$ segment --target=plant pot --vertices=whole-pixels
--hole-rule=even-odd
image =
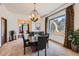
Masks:
[[[79,52],[79,45],[74,45],[76,44],[71,43],[71,49],[76,52]]]

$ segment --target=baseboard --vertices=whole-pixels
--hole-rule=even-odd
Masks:
[[[51,39],[48,39],[51,41],[55,43],[59,44],[63,46],[63,44]]]

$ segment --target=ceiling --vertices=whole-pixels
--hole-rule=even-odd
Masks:
[[[33,9],[33,5],[34,7],[33,3],[4,3],[4,5],[8,11],[19,14],[27,15],[31,15],[30,14]],[[47,14],[52,11],[64,4],[65,3],[37,3],[36,6],[36,8],[38,12],[41,16]]]

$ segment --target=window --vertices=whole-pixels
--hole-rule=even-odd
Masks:
[[[61,15],[63,16],[60,16],[53,18],[49,20],[49,31],[50,33],[55,32],[65,32],[65,15]]]

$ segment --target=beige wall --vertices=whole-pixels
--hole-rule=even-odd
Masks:
[[[1,46],[1,18],[0,20],[0,48]]]
[[[22,19],[27,19],[26,15],[19,15],[15,13],[13,13],[9,11],[2,5],[0,5],[0,23],[1,21],[1,17],[5,17],[3,18],[7,19],[7,36],[8,34],[7,40],[9,37],[9,31],[12,30],[16,31],[16,35],[18,35],[19,31],[19,26],[18,28],[17,20]],[[1,45],[1,22],[0,24],[0,47]]]
[[[40,31],[44,31],[45,33],[45,17],[40,19],[35,23],[39,23],[41,28],[40,27]]]
[[[17,20],[18,27],[20,24],[29,24],[29,30],[31,33],[32,29],[32,21],[30,20],[26,20],[20,19],[22,20]]]
[[[78,29],[79,29],[79,3],[77,4],[75,4],[74,7],[75,14],[74,19],[74,26],[75,30]]]
[[[16,19],[15,15],[12,14],[8,12],[5,8],[1,6],[0,9],[0,18],[3,17],[6,19],[7,19],[7,30],[8,32],[7,33],[8,35],[10,30],[14,30],[18,32],[17,29],[17,25],[16,27],[17,23],[16,25]]]

